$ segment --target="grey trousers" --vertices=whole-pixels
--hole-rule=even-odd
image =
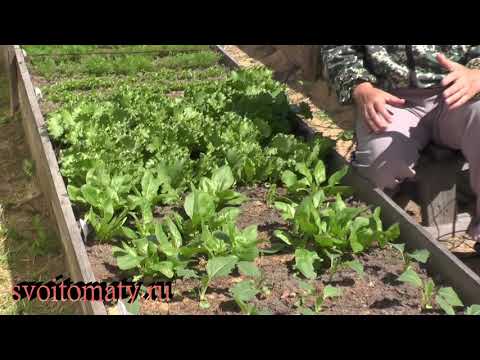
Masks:
[[[387,105],[387,109],[393,114],[393,121],[384,133],[378,134],[370,132],[362,118],[358,117],[356,122],[358,144],[356,153],[352,165],[355,167],[381,189],[393,189],[404,180],[415,176],[414,168],[419,158],[419,152],[431,142],[457,150],[461,150],[470,165],[471,182],[472,188],[477,195],[477,218],[480,214],[480,101],[471,101],[460,108],[449,111],[442,96],[443,88],[438,87],[430,89],[402,89],[391,93],[408,101],[404,107],[400,108]]]

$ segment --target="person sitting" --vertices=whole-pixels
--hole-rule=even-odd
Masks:
[[[477,196],[476,213],[468,229],[468,233],[476,243],[475,248],[480,254],[480,45],[322,45],[321,51],[327,77],[334,89],[341,104],[355,104],[357,111],[356,127],[357,147],[351,164],[382,190],[393,190],[405,180],[415,176],[415,166],[423,149],[431,142],[462,152],[470,166],[471,187]]]

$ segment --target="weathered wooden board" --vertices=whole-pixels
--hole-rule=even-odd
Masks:
[[[37,177],[43,192],[48,200],[58,228],[71,278],[75,281],[88,283],[96,281],[86,252],[66,189],[65,184],[59,170],[58,163],[51,143],[45,128],[45,122],[38,103],[28,69],[21,49],[16,46],[7,46],[2,49],[12,61],[10,78],[12,93],[18,100],[18,107],[21,113],[23,126],[27,143],[36,166]],[[80,302],[83,314],[102,315],[108,314],[102,302]]]

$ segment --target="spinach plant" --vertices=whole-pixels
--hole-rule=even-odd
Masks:
[[[463,307],[463,304],[454,290],[450,287],[443,287],[437,288],[434,282],[430,279],[425,281],[421,279],[417,272],[412,267],[408,267],[406,271],[402,273],[398,279],[399,281],[410,284],[421,291],[421,307],[425,310],[433,308],[434,301],[447,315],[455,315],[454,307]]]

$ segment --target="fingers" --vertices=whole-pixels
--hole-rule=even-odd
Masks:
[[[376,110],[377,114],[380,114],[387,123],[392,123],[392,116],[387,110],[384,104],[378,103],[374,105]]]
[[[373,130],[377,133],[384,131],[388,126],[388,123],[384,120],[380,114],[378,114],[373,104],[369,104],[368,106],[367,104],[367,111],[371,121],[374,123],[374,128],[377,130]]]
[[[461,107],[462,106],[468,102],[471,98],[472,97],[467,94],[465,95],[464,95],[456,102],[449,106],[449,110],[454,110]]]
[[[378,133],[379,131],[378,127],[376,126],[374,122],[371,118],[366,105],[363,108],[363,116],[367,125],[370,129],[373,132]]]
[[[459,79],[459,77],[462,75],[458,72],[452,72],[443,79],[441,83],[443,85],[441,86],[447,87],[452,83]]]
[[[443,54],[438,54],[437,56],[437,60],[442,67],[451,72],[453,72],[456,68],[456,63],[450,60]]]
[[[454,83],[454,84],[444,91],[444,97],[447,99],[460,91],[465,89],[465,84],[459,81],[458,81]]]
[[[407,100],[403,99],[397,97],[393,95],[390,95],[386,100],[387,103],[394,106],[401,106],[405,105],[406,101]]]
[[[449,108],[467,94],[467,89],[463,87],[464,88],[461,88],[456,92],[449,96],[445,101]]]

